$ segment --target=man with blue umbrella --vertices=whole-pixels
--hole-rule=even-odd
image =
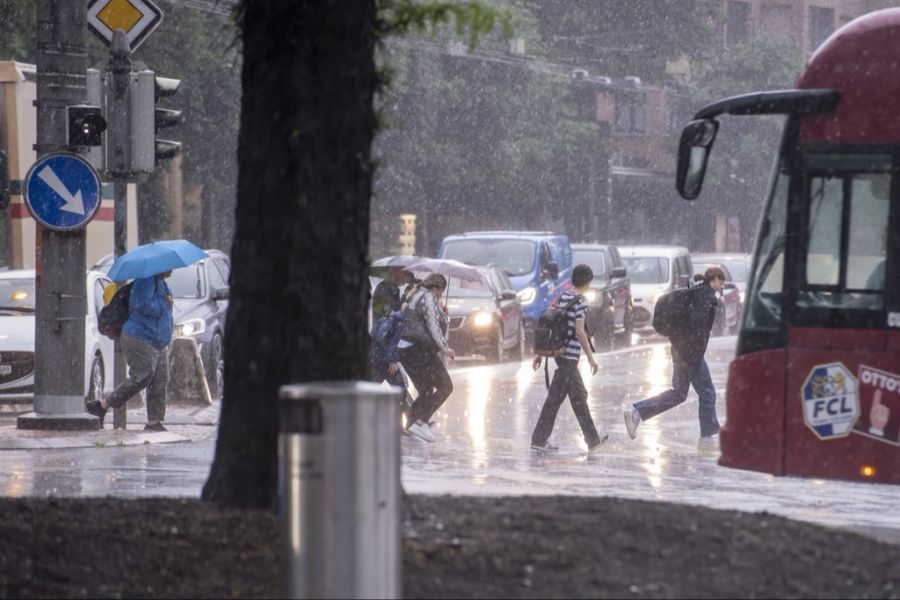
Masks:
[[[120,407],[143,389],[147,388],[147,431],[166,431],[163,421],[165,417],[167,389],[169,374],[168,363],[169,347],[173,332],[173,295],[165,280],[171,275],[172,269],[189,265],[209,256],[202,250],[184,239],[143,245],[118,258],[109,273],[110,280],[119,281],[133,278],[128,303],[128,317],[123,326],[118,340],[128,366],[128,377],[105,399],[88,401],[86,407],[88,412],[99,417],[102,425],[107,409]]]

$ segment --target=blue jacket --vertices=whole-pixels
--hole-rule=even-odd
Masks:
[[[164,279],[159,276],[137,279],[133,283],[129,301],[129,317],[122,329],[123,333],[132,337],[148,343],[158,349],[162,349],[170,344],[173,333],[173,307],[169,303],[166,298],[171,292]]]

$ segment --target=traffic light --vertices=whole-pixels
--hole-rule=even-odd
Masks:
[[[132,144],[131,171],[149,173],[154,171],[157,161],[172,158],[180,152],[182,143],[155,137],[159,130],[182,123],[182,111],[157,107],[158,98],[171,96],[178,92],[181,80],[159,77],[151,70],[142,70],[134,74],[131,95],[131,140]]]
[[[91,147],[101,146],[103,142],[103,133],[107,127],[106,121],[103,116],[101,107],[90,105],[67,106],[67,120],[68,146]]]
[[[182,122],[182,111],[178,110],[155,107],[155,131],[177,125]],[[175,95],[179,90],[181,81],[177,79],[159,77],[155,77],[154,94],[155,99]],[[155,155],[158,160],[174,158],[181,150],[181,142],[156,138]]]

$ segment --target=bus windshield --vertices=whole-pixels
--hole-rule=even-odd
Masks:
[[[835,321],[827,313],[835,310],[856,312],[881,311],[885,306],[885,274],[888,244],[892,157],[886,154],[817,152],[804,154],[800,162],[803,194],[801,256],[788,278],[796,290],[795,304],[803,321],[818,319],[815,325],[827,326]],[[761,227],[744,326],[748,329],[770,329],[780,327],[784,300],[785,254],[790,177],[782,163]]]
[[[493,265],[512,276],[522,275],[532,272],[535,261],[535,242],[527,240],[505,239],[470,239],[450,240],[445,243],[441,258],[454,259],[467,264],[476,265]]]

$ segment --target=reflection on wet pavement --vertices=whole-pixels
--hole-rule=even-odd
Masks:
[[[0,473],[0,494],[9,497],[38,496],[102,496],[133,497],[156,496],[198,496],[208,474],[214,450],[214,437],[208,437],[193,443],[170,445],[165,444],[110,448],[94,448],[0,451],[0,462],[5,468]]]
[[[883,530],[885,538],[900,542],[900,523],[895,516],[897,488],[893,486],[779,477],[717,466],[718,449],[698,449],[698,398],[692,390],[687,402],[654,419],[639,424],[636,441],[628,438],[622,417],[623,406],[669,388],[672,364],[667,345],[659,343],[598,355],[599,374],[591,377],[585,360],[580,369],[589,392],[589,405],[598,429],[611,434],[602,452],[588,455],[576,420],[567,403],[561,408],[551,441],[561,449],[549,455],[530,450],[530,435],[546,395],[543,369],[534,373],[529,362],[453,368],[454,394],[435,416],[437,444],[428,444],[411,437],[403,440],[403,482],[407,492],[443,494],[557,494],[606,495],[648,500],[655,499],[747,511],[766,511],[797,519],[864,531]],[[720,422],[725,422],[725,384],[736,338],[714,338],[706,355],[717,391],[717,408]]]
[[[429,444],[408,436],[402,439],[403,483],[407,492],[428,494],[539,495],[598,495],[679,502],[746,511],[765,511],[793,518],[872,533],[884,539],[900,543],[900,520],[896,519],[897,486],[786,478],[724,468],[716,464],[718,451],[698,449],[697,395],[691,391],[687,402],[638,426],[636,441],[628,438],[622,418],[623,406],[669,387],[671,364],[667,346],[657,343],[598,355],[599,374],[591,378],[586,363],[581,366],[597,428],[611,435],[601,453],[588,455],[576,420],[567,403],[561,408],[551,441],[561,449],[553,454],[538,454],[530,449],[530,436],[546,395],[543,369],[534,373],[529,362],[454,367],[451,372],[455,388],[452,396],[435,416],[437,443]],[[214,450],[216,428],[212,422],[205,425],[172,425],[171,430],[191,439],[190,443],[111,447],[0,451],[0,494],[7,496],[115,496],[119,497],[178,496],[198,497],[209,472]],[[706,356],[718,394],[717,404],[720,421],[726,420],[724,392],[729,362],[734,352],[735,338],[716,338]]]

